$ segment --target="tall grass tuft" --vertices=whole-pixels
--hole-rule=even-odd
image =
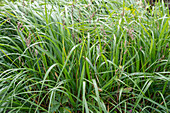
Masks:
[[[139,112],[144,113],[166,113],[170,112],[170,91],[169,87],[170,83],[170,22],[169,11],[164,2],[160,1],[155,4],[154,8],[147,10],[148,4],[143,0],[25,0],[12,2],[5,0],[2,6],[0,4],[0,112],[5,113],[65,113],[95,112],[106,113],[135,113]]]

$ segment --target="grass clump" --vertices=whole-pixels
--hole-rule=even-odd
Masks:
[[[149,113],[153,113],[157,112],[166,113],[170,111],[169,89],[170,73],[170,31],[169,27],[170,23],[169,19],[168,9],[163,2],[156,3],[153,10],[149,13],[144,7],[149,5],[143,0],[90,0],[82,0],[78,1],[66,0],[44,0],[17,2],[9,2],[6,0],[4,4],[0,6],[0,112],[20,113],[34,113],[32,112],[43,113],[82,112],[127,113],[134,113],[138,112]]]

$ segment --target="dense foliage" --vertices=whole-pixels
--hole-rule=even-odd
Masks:
[[[72,113],[88,112],[113,113],[166,113],[170,112],[170,80],[170,20],[168,9],[163,2],[157,2],[151,9],[149,4],[143,0],[47,0],[26,0],[23,2],[9,2],[6,0],[3,5],[0,5],[0,112],[5,113],[47,113]]]

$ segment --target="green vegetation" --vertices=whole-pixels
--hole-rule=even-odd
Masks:
[[[78,113],[82,112],[91,113],[153,113],[166,113],[170,112],[170,50],[170,23],[169,10],[162,1],[155,4],[154,8],[147,10],[149,6],[144,0],[46,0],[29,0],[22,2],[9,2],[7,0],[0,7],[0,113]]]

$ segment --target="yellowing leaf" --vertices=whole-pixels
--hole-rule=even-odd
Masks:
[[[127,11],[131,10],[129,9],[131,8],[125,7],[123,8]]]

